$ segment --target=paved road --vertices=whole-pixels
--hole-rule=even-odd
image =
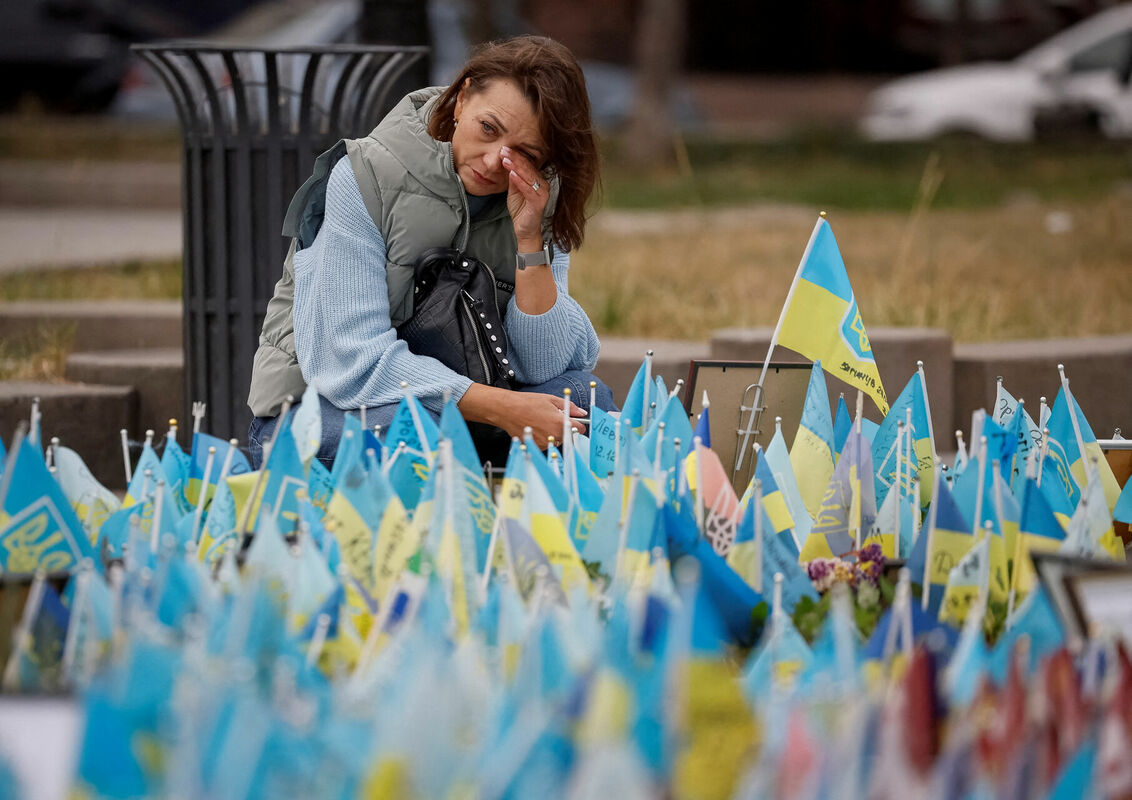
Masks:
[[[0,273],[10,273],[30,269],[59,268],[122,262],[137,258],[179,258],[182,248],[181,213],[179,209],[109,209],[57,207],[51,208],[28,208],[0,207]]]

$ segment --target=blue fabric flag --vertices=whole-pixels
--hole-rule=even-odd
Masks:
[[[167,483],[179,510],[182,514],[189,513],[194,507],[187,498],[188,485],[191,471],[191,457],[183,451],[173,436],[166,436],[164,448],[161,459],[161,464],[165,474]]]
[[[835,459],[839,457],[846,440],[852,428],[852,418],[842,393],[839,398],[833,425],[833,440]]]
[[[0,490],[4,505],[0,510],[7,518],[0,532],[0,572],[32,573],[39,569],[50,572],[71,570],[82,558],[95,558],[95,553],[76,515],[61,488],[48,471],[41,455],[26,438],[21,438],[8,456]]]
[[[710,415],[710,406],[705,404],[702,408],[693,433],[693,439],[698,436],[705,447],[711,448]],[[690,451],[690,442],[685,452]]]
[[[1000,685],[1005,681],[1017,642],[1023,636],[1029,636],[1028,663],[1024,671],[1028,675],[1032,673],[1046,656],[1063,646],[1065,642],[1064,630],[1055,610],[1049,600],[1044,589],[1039,583],[1016,611],[1011,625],[999,639],[991,654],[989,669],[992,678]]]

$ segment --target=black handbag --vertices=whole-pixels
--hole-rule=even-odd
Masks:
[[[397,328],[397,334],[414,354],[432,357],[475,382],[512,390],[515,373],[508,359],[508,346],[496,295],[497,281],[491,269],[486,264],[455,249],[439,247],[426,250],[414,266],[414,310],[411,318]],[[513,285],[498,283],[504,291],[513,291]]]

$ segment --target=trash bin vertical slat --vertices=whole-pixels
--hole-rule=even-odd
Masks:
[[[154,67],[174,100],[184,135],[182,196],[184,220],[183,294],[186,401],[183,413],[187,418],[191,400],[208,402],[207,429],[216,436],[245,438],[251,415],[246,405],[252,359],[266,306],[281,272],[287,245],[280,228],[291,193],[310,175],[314,158],[340,138],[365,135],[381,117],[388,107],[358,108],[377,101],[384,104],[388,91],[373,84],[396,76],[428,51],[424,47],[343,46],[303,49],[256,49],[196,42],[136,45],[134,49]]]
[[[327,110],[330,130],[340,130],[341,108],[348,91],[356,79],[360,66],[368,64],[370,60],[369,54],[358,53],[351,56],[347,62],[338,78],[336,87]]]
[[[282,243],[284,238],[276,223],[284,217],[281,161],[281,136],[280,105],[282,101],[278,75],[277,53],[272,52],[264,53],[266,85],[267,122],[266,137],[266,156],[264,170],[267,187],[265,199],[267,210],[263,234],[268,253],[267,258],[268,264],[276,264],[280,270],[284,257]],[[266,301],[273,282],[265,282],[265,286],[257,287],[257,312],[260,298]]]
[[[227,163],[230,133],[233,129],[215,86],[215,79],[205,65],[199,51],[186,49],[185,56],[205,87],[208,106],[211,116],[211,149],[202,143],[204,189],[206,197],[205,212],[210,231],[208,253],[202,274],[205,284],[205,304],[201,311],[206,317],[206,329],[216,330],[216,335],[207,337],[206,342],[188,344],[186,348],[191,357],[206,359],[208,377],[205,398],[209,408],[212,423],[226,431],[233,427],[232,409],[228,399],[231,389],[232,351],[220,341],[220,330],[229,331],[227,303],[229,278],[231,271],[228,242],[232,234],[229,224],[227,185]],[[204,351],[194,354],[194,344]]]
[[[393,54],[382,65],[374,76],[365,92],[360,94],[360,100],[355,107],[355,117],[352,122],[355,129],[369,131],[381,120],[373,118],[375,109],[386,109],[388,93],[409,67],[422,57],[422,53],[407,54],[399,52]]]
[[[237,387],[249,382],[257,330],[255,315],[256,298],[254,284],[252,201],[256,199],[252,187],[251,164],[251,137],[256,134],[249,122],[247,91],[251,88],[245,82],[233,52],[228,51],[220,54],[228,72],[235,106],[235,131],[232,137],[234,164],[230,169],[232,196],[237,199],[233,205],[234,229],[230,231],[230,253],[233,257],[230,267],[234,268],[236,288],[235,295],[239,299],[234,308],[225,308],[229,329],[236,333],[233,345],[235,357],[231,374],[235,377],[230,392],[237,392]],[[231,318],[234,314],[235,320],[234,327]],[[232,277],[232,268],[228,274]]]
[[[305,70],[300,99],[300,106],[298,118],[297,144],[298,152],[298,168],[300,174],[308,174],[313,167],[315,155],[310,153],[312,141],[311,116],[313,109],[313,98],[315,85],[319,67],[321,63],[321,53],[312,53]]]

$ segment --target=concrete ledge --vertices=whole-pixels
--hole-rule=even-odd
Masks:
[[[184,412],[184,377],[183,354],[179,348],[152,348],[72,353],[66,360],[65,377],[68,381],[134,387],[137,393],[137,429],[130,429],[131,438],[141,438],[145,429],[165,430],[168,418],[180,418]]]
[[[0,303],[0,340],[11,343],[35,343],[41,341],[46,333],[73,331],[74,339],[72,350],[76,352],[133,348],[180,348],[182,341],[182,311],[180,301],[23,301]]]
[[[944,438],[951,435],[945,426],[953,419],[953,381],[952,338],[943,329],[878,327],[868,331],[882,381],[890,403],[895,400],[915,371],[917,359],[923,361],[937,445],[941,451],[949,448]],[[746,360],[762,362],[773,332],[770,328],[749,329],[736,328],[717,331],[711,342],[711,358],[723,360]],[[856,390],[827,373],[826,378],[833,409],[840,392],[845,392],[847,402],[852,406]],[[784,361],[807,360],[788,348],[776,347],[774,359]],[[865,401],[865,416],[879,421],[879,413],[872,403]]]
[[[1051,405],[1061,386],[1056,364],[1063,363],[1074,395],[1098,438],[1110,438],[1115,427],[1121,427],[1127,437],[1132,430],[1132,334],[1106,337],[1012,341],[956,345],[955,350],[955,429],[969,430],[971,411],[980,408],[991,408],[995,396],[997,375],[1004,377],[1004,386],[1013,396],[1025,399],[1027,408],[1036,421],[1040,396],[1046,396]]]
[[[181,163],[73,161],[67,162],[11,160],[0,160],[0,204],[22,206],[56,206],[121,207],[180,209],[181,205]]]
[[[654,339],[602,337],[600,357],[594,373],[612,388],[618,405],[622,404],[648,349],[654,350],[653,375],[662,375],[670,391],[678,380],[687,378],[690,360],[709,358],[709,344],[674,340],[660,340]]]
[[[45,442],[57,435],[63,444],[76,450],[82,457],[96,478],[110,488],[125,488],[125,480],[119,431],[123,428],[135,429],[137,414],[137,394],[131,387],[23,382],[0,382],[0,433],[8,446],[19,423],[28,420],[33,397],[40,397],[41,427]]]

